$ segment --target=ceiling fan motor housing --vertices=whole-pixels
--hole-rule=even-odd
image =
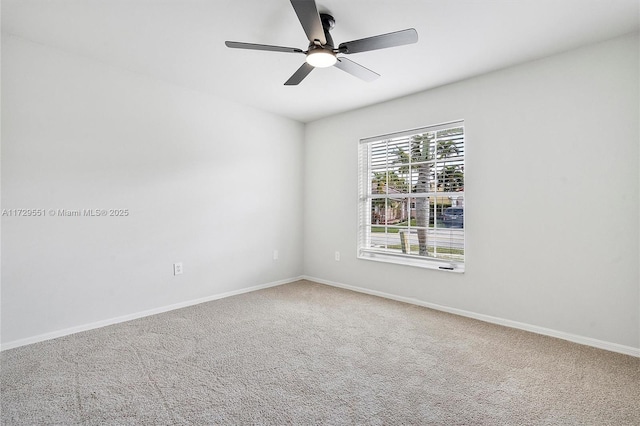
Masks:
[[[326,43],[323,47],[333,50],[334,48],[334,43],[332,38],[329,32],[335,27],[335,19],[330,14],[321,13],[320,16],[324,34],[326,41]],[[315,44],[316,40],[315,42],[311,42],[309,46],[310,51],[320,46],[319,44]]]

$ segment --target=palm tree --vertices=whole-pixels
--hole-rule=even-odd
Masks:
[[[396,163],[401,165],[398,169],[399,175],[405,175],[411,180],[415,177],[415,184],[412,189],[414,193],[423,195],[415,197],[415,209],[419,252],[419,256],[428,256],[428,230],[430,219],[430,200],[426,194],[437,190],[433,185],[434,179],[434,159],[441,160],[459,155],[459,149],[455,140],[442,140],[435,144],[436,138],[450,135],[461,134],[462,128],[457,129],[450,129],[438,132],[430,132],[412,136],[409,142],[409,152],[405,152],[402,148],[398,148],[396,154]],[[458,166],[445,166],[437,176],[442,181],[438,183],[438,189],[449,191],[464,187],[463,176]]]
[[[414,188],[414,192],[420,194],[425,194],[429,192],[433,166],[433,151],[432,147],[435,137],[435,133],[426,133],[412,136],[410,142],[411,174],[417,173],[417,180]],[[416,215],[416,221],[419,252],[419,256],[428,256],[427,239],[427,229],[429,225],[430,208],[428,196],[415,197]]]

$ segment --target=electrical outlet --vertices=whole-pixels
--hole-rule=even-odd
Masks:
[[[335,253],[335,261],[340,261],[340,253],[341,252],[337,251]]]
[[[273,253],[273,260],[276,261],[279,259],[279,254],[278,250],[274,250]]]
[[[177,263],[174,263],[173,265],[174,275],[178,275],[183,274],[183,263],[181,262]]]

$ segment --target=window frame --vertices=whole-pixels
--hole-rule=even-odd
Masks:
[[[371,240],[372,229],[376,224],[372,223],[373,199],[408,199],[409,213],[407,218],[409,230],[411,230],[411,204],[415,203],[417,198],[435,198],[437,207],[438,203],[437,178],[429,182],[435,189],[424,192],[418,197],[411,197],[413,188],[407,193],[402,193],[397,196],[389,195],[388,188],[386,194],[374,193],[372,186],[372,174],[381,169],[386,176],[386,182],[389,183],[389,176],[393,168],[386,159],[384,168],[372,167],[372,148],[373,144],[404,138],[410,139],[412,136],[438,132],[449,129],[462,128],[462,144],[463,154],[455,157],[457,163],[462,165],[462,191],[456,191],[462,198],[462,205],[450,206],[464,208],[466,204],[464,186],[464,181],[466,158],[466,132],[464,119],[433,125],[360,139],[358,146],[358,224],[357,258],[360,259],[460,273],[465,272],[466,252],[466,221],[463,217],[462,232],[462,260],[447,259],[440,257],[429,256],[407,253],[398,252],[388,248],[388,243],[382,248],[372,247]],[[437,174],[438,167],[446,165],[448,157],[431,159],[426,162],[432,162],[433,171]],[[434,219],[433,235],[440,229],[449,229],[437,225],[437,215]],[[385,227],[385,234],[389,236],[388,229],[395,227],[386,221],[381,226]],[[412,175],[408,175],[410,180],[407,185],[412,188]],[[389,150],[388,146],[385,151],[388,158]],[[429,222],[425,230],[430,231]],[[390,205],[385,201],[385,209]],[[425,227],[414,227],[413,228],[425,229]],[[415,164],[411,158],[410,164]],[[398,241],[402,240],[399,235]],[[436,141],[440,140],[435,136]]]

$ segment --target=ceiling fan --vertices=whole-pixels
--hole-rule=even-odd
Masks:
[[[307,51],[296,48],[230,41],[226,41],[225,45],[230,48],[257,50],[291,53],[301,53],[306,55],[306,62],[283,84],[288,85],[297,85],[316,67],[320,68],[334,66],[346,72],[367,82],[375,80],[380,75],[357,63],[336,54],[348,54],[364,52],[409,44],[417,42],[418,38],[417,32],[413,28],[342,43],[336,49],[329,31],[334,28],[335,20],[331,15],[318,12],[315,0],[290,0],[310,43]]]

